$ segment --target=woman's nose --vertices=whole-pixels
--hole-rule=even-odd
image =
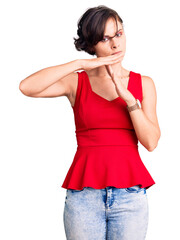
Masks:
[[[120,44],[119,41],[119,39],[115,37],[114,37],[110,39],[111,41],[112,47],[114,48],[118,48]]]
[[[118,41],[113,41],[112,43],[112,47],[115,48],[119,48],[120,44]]]

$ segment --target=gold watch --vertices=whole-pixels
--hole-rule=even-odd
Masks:
[[[128,105],[127,108],[129,112],[130,112],[136,109],[140,109],[141,108],[141,104],[139,100],[140,99],[134,99],[136,100],[136,104],[134,104],[134,105],[129,107]]]

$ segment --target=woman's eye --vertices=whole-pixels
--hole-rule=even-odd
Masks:
[[[102,39],[102,42],[107,42],[106,39],[109,40],[109,38],[105,37],[107,38]],[[120,32],[115,35],[119,37],[119,33],[121,37],[122,33]]]
[[[106,39],[110,40],[108,39],[110,38],[105,38],[101,41],[105,42]]]
[[[121,34],[121,32],[120,32],[115,35]]]

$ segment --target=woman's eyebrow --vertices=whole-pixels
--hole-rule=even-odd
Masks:
[[[104,35],[104,37],[109,37],[109,35]],[[116,33],[121,30],[123,29],[119,29]]]

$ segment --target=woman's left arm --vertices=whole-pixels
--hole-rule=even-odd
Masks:
[[[159,126],[156,111],[157,97],[155,85],[151,77],[146,76],[142,76],[142,83],[143,99],[141,103],[141,109],[137,109],[133,111],[129,112],[132,121],[137,137],[140,142],[148,151],[152,151],[157,147],[158,141],[161,135],[160,127]],[[135,101],[135,100],[134,96],[130,96],[132,97],[127,100],[126,101],[127,105],[130,106],[134,105]]]

